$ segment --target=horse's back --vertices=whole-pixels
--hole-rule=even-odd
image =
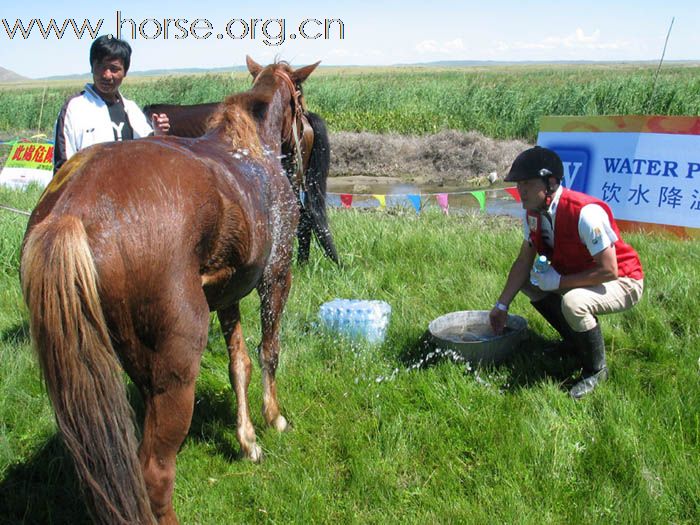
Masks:
[[[208,125],[210,119],[220,106],[220,103],[213,102],[193,105],[154,104],[143,107],[143,111],[149,120],[152,114],[159,114],[163,113],[169,116],[170,127],[169,134],[180,137],[186,137],[193,138],[202,136],[206,133]]]
[[[236,289],[228,289],[229,293],[242,295],[254,287],[271,250],[273,234],[269,229],[269,190],[266,186],[263,167],[252,163],[235,163],[224,149],[203,141],[170,138],[101,144],[82,151],[67,162],[48,186],[36,209],[30,226],[46,217],[78,216],[85,226],[105,293],[111,293],[116,297],[128,295],[132,301],[155,297],[178,279],[200,280],[203,275],[211,275],[229,268],[238,275]]]
[[[187,227],[181,220],[199,220],[206,222],[208,214],[216,213],[216,199],[207,181],[211,176],[208,169],[176,144],[170,145],[146,139],[136,141],[100,144],[83,150],[73,157],[61,168],[47,187],[35,211],[38,220],[47,215],[75,215],[81,219],[95,241],[99,240],[97,232],[102,229],[111,229],[113,237],[150,242],[150,237],[159,234],[170,242],[177,235],[182,235]]]

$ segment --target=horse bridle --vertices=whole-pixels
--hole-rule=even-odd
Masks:
[[[276,67],[273,74],[283,81],[290,91],[291,102],[292,106],[292,124],[290,132],[291,136],[285,137],[283,142],[289,144],[293,144],[294,154],[296,162],[296,169],[293,178],[292,184],[299,191],[304,191],[304,160],[302,156],[302,148],[299,137],[305,132],[304,104],[301,96],[301,92],[294,83],[288,73]]]

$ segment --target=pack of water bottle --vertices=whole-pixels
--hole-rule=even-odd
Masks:
[[[533,273],[530,280],[533,286],[538,286],[537,274],[542,274],[546,272],[549,268],[551,263],[546,256],[542,255],[538,255],[533,265]]]
[[[340,299],[337,298],[321,305],[319,313],[320,322],[325,329],[335,332],[352,339],[361,338],[372,344],[382,343],[385,338],[391,315],[391,307],[387,302],[377,300]]]

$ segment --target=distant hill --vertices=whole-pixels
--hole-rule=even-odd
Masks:
[[[170,69],[160,69],[130,72],[129,74],[133,76],[152,76],[175,75],[189,75],[196,74],[219,73],[248,71],[246,66],[243,65],[239,66],[232,66],[213,68],[192,68]]]
[[[606,61],[584,60],[559,60],[537,61],[494,61],[486,60],[482,61],[478,60],[448,60],[430,62],[397,64],[397,66],[414,66],[437,67],[477,67],[500,66],[535,65],[539,65],[543,66],[550,65],[617,65],[623,64],[628,65],[653,65],[658,64],[658,60],[626,60]],[[697,65],[699,60],[679,60],[673,61],[667,60],[663,64],[672,65]]]
[[[412,63],[399,63],[387,66],[345,65],[341,66],[328,64],[323,64],[321,68],[347,68],[416,67],[439,67],[443,68],[511,66],[545,66],[550,65],[554,66],[567,65],[634,65],[647,66],[659,64],[657,60],[641,61],[596,61],[582,60],[578,61],[572,60],[548,61],[501,61],[479,60],[453,60]],[[155,69],[142,71],[129,71],[128,75],[132,77],[151,77],[206,74],[216,74],[232,72],[244,72],[248,70],[245,65],[235,66],[204,68]],[[89,72],[78,74],[62,75],[38,78],[34,80],[75,80],[90,81],[92,77]],[[30,80],[0,68],[0,82],[6,82],[24,80]],[[680,60],[678,61],[664,61],[665,65],[684,65],[693,66],[700,65],[700,60]],[[5,80],[2,75],[6,72],[16,77],[12,80]]]
[[[29,80],[29,79],[18,74],[10,70],[0,67],[0,83],[4,83],[24,81]]]
[[[169,69],[157,69],[141,71],[129,71],[128,76],[134,77],[153,76],[182,75],[188,75],[214,73],[236,72],[243,71],[247,71],[246,66],[227,66],[229,67],[205,68],[191,68]],[[90,73],[81,73],[83,74],[64,75],[45,77],[37,80],[89,80],[92,78]]]

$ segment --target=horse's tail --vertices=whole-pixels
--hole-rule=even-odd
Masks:
[[[305,176],[306,190],[304,200],[304,210],[311,215],[311,226],[327,257],[339,264],[338,255],[328,223],[326,212],[326,182],[330,167],[330,143],[326,126],[324,121],[319,115],[310,112],[306,115],[314,133],[314,139],[308,167]]]
[[[63,439],[72,456],[95,522],[102,524],[141,524],[154,522],[147,493],[138,458],[132,415],[119,365],[113,349],[98,294],[97,273],[85,229],[80,219],[74,216],[66,216],[53,220],[48,219],[36,226],[25,238],[21,262],[21,278],[24,296],[29,310],[31,331],[40,365]]]

